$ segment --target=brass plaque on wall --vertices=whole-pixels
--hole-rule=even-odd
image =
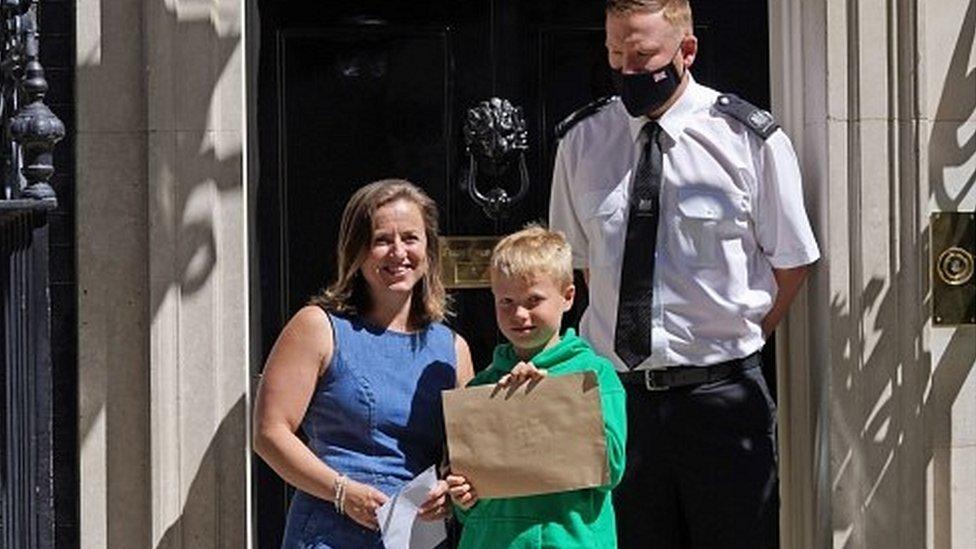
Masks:
[[[490,287],[490,274],[489,270],[491,254],[500,237],[484,236],[447,236],[441,238],[441,250],[440,254],[442,278],[446,289],[459,289],[486,288]]]
[[[936,212],[930,216],[931,248],[932,310],[934,326],[950,326],[964,324],[976,324],[976,275],[973,270],[976,265],[976,214],[967,212]]]

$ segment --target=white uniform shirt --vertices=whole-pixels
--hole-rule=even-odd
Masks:
[[[761,321],[772,306],[777,289],[772,269],[797,267],[815,262],[820,255],[803,206],[800,174],[792,144],[781,129],[764,140],[739,121],[713,109],[719,93],[690,80],[684,92],[658,121],[662,128],[663,169],[654,277],[651,356],[637,368],[670,365],[708,365],[749,355],[764,346]],[[611,359],[620,372],[627,369],[614,351],[614,334],[632,180],[645,138],[641,130],[648,118],[631,118],[618,98],[601,110],[577,123],[560,141],[555,162],[550,205],[550,227],[564,232],[573,249],[574,268],[589,269],[589,305],[582,318],[580,330],[599,353]]]

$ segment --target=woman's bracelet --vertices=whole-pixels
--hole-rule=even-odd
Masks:
[[[344,514],[344,506],[345,488],[348,477],[341,475],[335,480],[334,489],[335,489],[334,496],[334,504],[337,512],[340,516]]]

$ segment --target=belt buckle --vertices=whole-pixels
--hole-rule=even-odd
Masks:
[[[666,391],[670,389],[670,386],[666,385],[659,385],[653,382],[652,377],[652,372],[659,371],[663,372],[667,369],[663,367],[655,367],[644,370],[644,384],[647,391],[656,392]]]

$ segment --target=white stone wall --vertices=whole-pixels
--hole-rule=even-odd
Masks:
[[[946,3],[919,2],[919,36],[920,178],[919,201],[926,216],[936,211],[976,211],[976,2],[955,1]],[[957,328],[933,327],[927,315],[923,343],[927,381],[921,401],[921,416],[926,429],[924,505],[927,547],[976,547],[976,327]]]
[[[792,313],[785,345],[784,394],[789,394],[782,419],[786,458],[793,466],[784,468],[785,547],[973,547],[976,536],[976,332],[973,327],[935,328],[931,325],[929,266],[929,214],[935,211],[971,211],[976,203],[976,3],[959,0],[942,2],[826,0],[820,3],[798,2],[772,3],[774,100],[789,129],[797,138],[806,178],[808,203],[824,253],[800,307]]]
[[[81,494],[81,538],[83,547],[241,548],[249,544],[248,349],[248,284],[245,162],[243,2],[230,0],[179,0],[132,2],[77,0],[79,358]]]

